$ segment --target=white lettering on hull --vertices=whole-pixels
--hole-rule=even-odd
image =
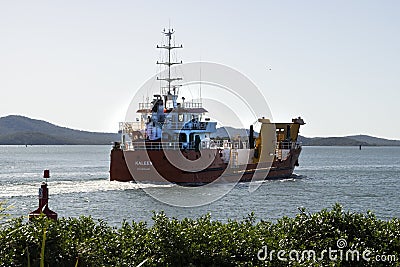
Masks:
[[[138,168],[135,170],[140,171],[150,171],[150,168]]]
[[[151,166],[153,165],[151,161],[135,161],[135,165],[138,166]]]

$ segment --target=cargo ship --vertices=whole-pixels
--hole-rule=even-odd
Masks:
[[[165,49],[168,54],[165,62],[156,62],[167,67],[167,75],[156,79],[165,82],[165,86],[160,89],[160,94],[155,94],[153,100],[140,103],[136,112],[138,116],[137,120],[133,122],[121,122],[119,129],[121,140],[114,143],[111,151],[110,176],[110,181],[165,182],[186,185],[199,185],[217,182],[245,182],[269,179],[291,178],[295,167],[299,165],[298,161],[302,148],[298,138],[300,126],[305,124],[301,116],[287,123],[274,123],[263,117],[258,119],[259,131],[255,132],[253,125],[239,135],[229,135],[218,139],[214,136],[217,130],[217,123],[204,116],[208,111],[203,107],[201,102],[186,101],[183,96],[179,102],[179,85],[175,84],[183,79],[171,76],[171,66],[180,63],[171,61],[171,50],[183,47],[170,44],[174,30],[169,29],[163,31],[167,41],[165,45],[157,46],[157,48]]]

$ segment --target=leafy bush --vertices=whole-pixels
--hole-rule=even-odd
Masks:
[[[307,213],[305,209],[300,209],[300,213],[294,218],[283,217],[275,223],[256,220],[252,214],[240,221],[230,220],[226,223],[212,220],[209,214],[196,219],[187,219],[180,220],[169,218],[163,213],[154,214],[153,219],[154,223],[150,226],[143,222],[123,222],[120,228],[110,227],[102,220],[96,221],[89,217],[71,218],[64,218],[54,221],[41,216],[28,223],[22,218],[15,219],[0,228],[0,266],[40,266],[40,259],[44,260],[44,266],[136,266],[143,264],[142,266],[400,266],[400,219],[394,219],[387,221],[379,220],[371,211],[365,214],[345,212],[340,205],[336,205],[330,210],[323,210],[313,214]],[[370,260],[346,260],[344,256],[332,260],[326,255],[321,257],[323,251],[329,248],[338,250],[337,242],[341,239],[347,242],[343,250],[371,251]],[[393,255],[396,260],[386,261],[377,261],[374,255]],[[300,257],[302,251],[314,250],[317,258]],[[286,261],[278,259],[278,250],[286,251],[285,257]],[[266,245],[267,255],[262,250]],[[45,238],[45,248],[41,245]],[[41,256],[41,248],[46,252]],[[257,258],[265,256],[265,261]],[[300,251],[298,257],[295,251]]]

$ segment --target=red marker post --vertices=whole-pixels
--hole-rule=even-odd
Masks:
[[[49,209],[48,205],[49,193],[48,189],[47,184],[47,179],[50,178],[50,174],[49,170],[44,170],[44,174],[43,176],[46,180],[46,182],[42,183],[40,188],[39,189],[39,197],[38,195],[39,201],[39,206],[36,210],[29,213],[29,220],[36,216],[41,216],[39,215],[43,214],[49,218],[56,220],[58,215],[53,211]]]

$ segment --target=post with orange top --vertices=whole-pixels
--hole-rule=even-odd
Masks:
[[[39,206],[36,210],[29,213],[29,217],[30,221],[33,217],[42,215],[43,214],[49,218],[56,220],[57,220],[57,213],[56,213],[48,208],[48,203],[49,195],[48,190],[47,183],[47,179],[50,178],[50,174],[49,170],[44,170],[44,174],[43,176],[46,180],[46,182],[42,183],[40,188],[39,189]]]

